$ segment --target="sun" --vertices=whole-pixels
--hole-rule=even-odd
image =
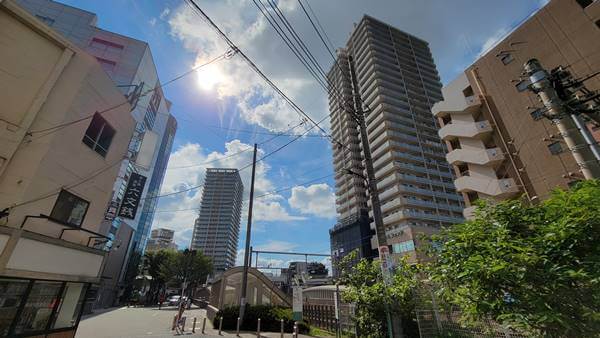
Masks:
[[[224,77],[220,70],[214,65],[207,65],[197,70],[197,83],[199,88],[203,90],[211,90],[218,84],[223,81]]]

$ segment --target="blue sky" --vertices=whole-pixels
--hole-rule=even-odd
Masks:
[[[299,117],[250,70],[236,55],[164,87],[165,95],[173,104],[171,113],[177,118],[179,126],[162,192],[168,193],[201,184],[207,166],[241,167],[251,161],[251,150],[230,156],[272,137],[266,133],[285,130],[300,123]],[[544,4],[544,0],[437,0],[417,1],[407,0],[369,1],[347,0],[308,0],[336,47],[343,46],[353,27],[363,14],[368,14],[428,41],[444,83],[449,82],[479,55],[521,21]],[[311,137],[304,137],[261,163],[257,173],[257,195],[287,187],[295,188],[266,196],[256,201],[252,245],[258,249],[329,253],[329,229],[335,222],[334,184],[332,176],[306,184],[302,183],[333,174],[330,145],[327,140],[313,133]],[[98,27],[149,42],[160,77],[164,82],[226,51],[226,47],[212,30],[181,0],[154,1],[150,0],[60,0],[64,3],[97,13]],[[315,119],[319,120],[328,114],[326,96],[265,21],[251,1],[241,0],[196,1],[246,54],[281,88]],[[198,208],[201,193],[199,189],[160,200],[154,226],[176,229],[176,241],[181,247],[188,246],[196,214],[195,210],[171,211]],[[277,3],[326,70],[333,63],[295,0],[281,0]],[[260,145],[261,153],[266,153],[291,140],[282,136]],[[281,266],[293,257],[261,257],[261,265]],[[239,246],[243,247],[246,219],[244,213]],[[245,169],[241,174],[248,188],[250,171]],[[298,133],[304,131],[301,125],[293,132]],[[208,161],[216,161],[208,165],[201,165]]]

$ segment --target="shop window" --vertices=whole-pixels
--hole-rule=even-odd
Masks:
[[[5,279],[0,279],[0,336],[4,337],[8,335],[8,331],[15,317],[26,292],[30,282],[27,280]]]
[[[553,155],[557,155],[563,152],[562,146],[560,142],[556,141],[558,142],[553,142],[549,144],[548,143],[548,148],[551,154]]]
[[[392,244],[392,249],[393,253],[402,253],[412,251],[416,250],[415,249],[414,241],[413,240],[409,240],[403,242]]]
[[[60,294],[63,284],[62,282],[35,281],[24,306],[17,321],[14,331],[15,334],[23,334],[31,332],[45,331],[49,321],[54,310],[58,305]]]
[[[110,145],[115,134],[115,129],[111,127],[108,123],[99,113],[95,113],[90,124],[85,133],[84,137],[82,141],[93,150],[102,156],[105,157],[108,151]]]
[[[66,283],[66,286],[61,297],[61,301],[59,305],[57,313],[56,313],[52,327],[53,329],[66,328],[72,327],[76,325],[78,317],[85,300],[85,284],[81,283]]]
[[[65,190],[61,190],[50,216],[52,218],[63,223],[78,227],[80,227],[83,222],[86,213],[90,203]]]

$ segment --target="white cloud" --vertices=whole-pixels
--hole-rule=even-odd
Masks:
[[[326,218],[334,218],[336,214],[335,207],[335,195],[332,188],[328,185],[324,183],[314,184],[307,187],[301,186],[294,187],[292,190],[291,196],[288,200],[289,205],[303,214]]]
[[[156,18],[152,18],[148,21],[151,26],[155,26],[155,25],[157,21],[157,20]]]
[[[491,49],[497,45],[506,35],[509,31],[509,29],[505,27],[503,27],[494,32],[492,36],[488,37],[484,42],[477,56],[477,57],[481,57]]]
[[[326,98],[323,91],[294,59],[289,59],[289,53],[261,15],[253,6],[251,2],[234,2],[230,0],[203,4],[203,8],[221,28],[263,71],[273,82],[302,107],[312,118],[319,119],[327,114]],[[261,78],[238,55],[215,64],[221,76],[214,90],[217,97],[223,100],[231,97],[239,109],[240,117],[247,122],[274,131],[281,131],[301,121],[299,115]],[[202,64],[229,49],[228,45],[188,6],[182,5],[171,12],[168,18],[171,36],[181,41],[186,49],[196,54],[195,66]],[[289,14],[296,10],[295,1],[284,1],[279,4],[281,10]]]
[[[167,7],[166,6],[160,14],[159,18],[162,20],[164,20],[170,13],[170,8]]]
[[[252,146],[236,140],[225,143],[225,152],[214,152],[207,153],[199,144],[189,143],[182,146],[172,153],[162,187],[161,194],[167,194],[203,185],[206,168],[243,168],[252,162]],[[175,212],[159,212],[162,210],[197,209],[201,203],[202,189],[198,188],[185,193],[178,194],[161,199],[153,225],[172,229],[176,231],[175,239],[179,245],[188,246],[191,238],[194,221],[197,216],[197,210],[190,210]],[[254,201],[253,220],[257,222],[266,221],[277,221],[284,222],[302,220],[306,217],[291,215],[281,203],[283,196],[276,194],[271,194]],[[257,163],[255,185],[255,195],[262,195],[275,189],[274,184],[266,177],[270,169],[269,165],[262,161]],[[246,201],[249,195],[251,172],[250,168],[240,171],[240,173],[244,186],[244,194]],[[244,230],[247,218],[247,205],[245,201],[242,216],[241,226]],[[264,232],[264,225],[259,225],[255,230]],[[259,149],[258,157],[265,154]]]

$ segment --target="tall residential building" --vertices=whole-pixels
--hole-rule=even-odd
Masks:
[[[135,124],[122,93],[93,57],[67,39],[55,32],[11,0],[3,0],[0,4],[0,89],[0,225],[0,337],[74,337],[83,309],[91,306],[89,291],[102,280],[103,267],[114,245],[109,237],[101,231],[106,209],[112,194],[112,186],[119,173],[119,165],[126,154]]]
[[[169,229],[162,228],[158,228],[152,230],[146,246],[146,251],[153,251],[171,249],[177,249],[177,245],[173,242],[174,236],[174,231]]]
[[[143,252],[156,206],[156,195],[160,189],[171,148],[176,126],[175,120],[169,113],[171,103],[164,97],[151,51],[149,45],[145,42],[102,29],[96,26],[97,20],[96,14],[50,0],[16,0],[19,4],[47,26],[93,56],[133,106],[130,114],[136,121],[136,129],[130,141],[128,154],[121,164],[118,177],[114,183],[112,199],[107,205],[107,210],[100,232],[106,234],[115,241],[116,245],[105,265],[104,277],[100,289],[93,288],[90,294],[98,299],[97,305],[103,307],[112,306],[127,284],[126,280],[135,277],[139,260]],[[147,177],[141,197],[141,202],[133,219],[118,216],[116,212],[123,199],[127,184],[133,172]],[[139,93],[144,93],[153,88],[157,89],[138,99]]]
[[[462,193],[466,203],[465,216],[471,217],[474,209],[473,203],[478,199],[497,201],[521,195],[531,200],[547,198],[552,190],[557,187],[567,188],[571,183],[583,178],[573,157],[562,140],[555,125],[540,114],[542,105],[536,96],[526,88],[527,82],[517,82],[528,59],[537,58],[548,71],[560,65],[568,67],[574,77],[581,77],[599,71],[600,64],[600,1],[552,0],[488,51],[443,89],[445,100],[436,104],[432,110],[442,126],[439,133],[448,146],[447,160],[453,165],[457,178],[455,182],[458,191]],[[600,90],[600,79],[596,78],[585,83],[589,90]]]
[[[345,48],[338,50],[337,60],[327,76],[336,89],[331,92],[329,100],[332,133],[335,139],[343,142],[344,146],[334,145],[333,150],[336,185],[336,198],[338,217],[342,219],[359,213],[370,208],[363,179],[359,175],[348,174],[348,169],[363,173],[361,149],[357,126],[349,112],[355,109],[355,102],[362,102],[367,128],[368,142],[371,150],[387,239],[395,256],[408,255],[410,260],[418,259],[415,247],[419,246],[418,233],[431,234],[441,227],[462,221],[463,198],[455,191],[452,172],[445,158],[445,146],[437,135],[438,126],[430,111],[433,104],[442,99],[440,80],[432,57],[427,42],[366,15],[355,27]]]
[[[234,266],[236,258],[240,228],[243,192],[243,184],[237,169],[207,168],[199,214],[195,222],[191,245],[191,250],[198,250],[212,259],[213,267],[213,274],[217,275]]]

